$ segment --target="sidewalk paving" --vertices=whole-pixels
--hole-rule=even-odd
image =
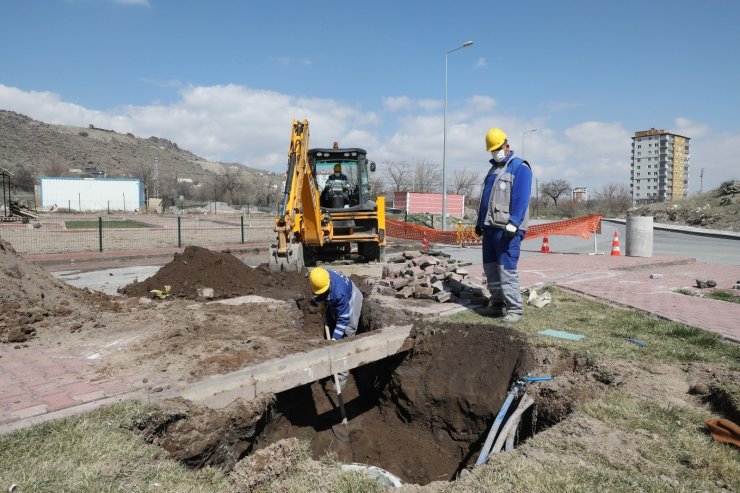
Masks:
[[[683,295],[675,292],[677,288],[695,286],[695,279],[713,279],[720,288],[731,288],[740,278],[740,266],[703,264],[686,257],[659,257],[649,258],[600,256],[569,254],[541,254],[520,259],[522,287],[534,287],[550,284],[651,313],[661,317],[717,333],[729,340],[740,342],[740,304]],[[90,352],[64,352],[56,348],[36,345],[18,348],[8,344],[0,348],[0,435],[58,417],[80,413],[114,401],[129,397],[154,398],[150,388],[168,387],[167,374],[148,375],[134,371],[102,377],[96,370],[104,362],[90,357]],[[468,266],[471,275],[483,276],[482,264]],[[661,274],[662,278],[651,279],[649,274]]]
[[[687,257],[662,257],[642,258],[638,257],[561,254],[542,254],[521,259],[519,265],[521,286],[530,288],[550,284],[608,301],[648,312],[660,317],[716,333],[731,341],[740,342],[740,304],[684,295],[675,291],[680,288],[695,287],[697,279],[710,279],[716,282],[718,288],[731,289],[740,279],[740,266],[704,264]],[[474,265],[467,268],[472,275],[483,276],[482,265]],[[660,274],[661,278],[651,278],[650,274]]]

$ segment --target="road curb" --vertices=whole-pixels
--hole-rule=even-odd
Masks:
[[[668,225],[660,223],[653,223],[653,229],[658,230],[682,233],[701,236],[737,240],[740,240],[740,233],[716,230],[705,230],[700,228],[696,228],[688,226],[680,226]],[[626,225],[626,220],[622,219],[611,218],[607,219],[605,217],[602,221]]]

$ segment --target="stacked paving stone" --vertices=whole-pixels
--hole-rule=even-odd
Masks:
[[[404,251],[402,255],[389,260],[387,265],[383,267],[382,279],[377,282],[376,289],[380,294],[400,298],[406,298],[431,299],[441,303],[459,300],[468,300],[472,303],[481,305],[488,304],[489,292],[481,279],[470,276],[464,267],[471,264],[459,262],[448,255],[440,252],[430,251]]]

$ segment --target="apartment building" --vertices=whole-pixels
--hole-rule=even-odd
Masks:
[[[649,130],[637,131],[632,138],[630,184],[633,203],[662,202],[679,200],[686,197],[688,188],[690,151],[689,144],[691,138],[652,128]]]

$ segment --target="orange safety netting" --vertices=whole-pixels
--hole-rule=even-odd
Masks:
[[[442,231],[411,223],[386,218],[386,235],[391,237],[405,239],[457,245],[464,244],[476,244],[481,242],[481,238],[475,234],[474,227],[457,223],[455,231]],[[541,237],[561,235],[578,237],[588,239],[592,233],[600,231],[601,215],[590,215],[584,217],[537,225],[530,225],[524,239],[532,239]]]

